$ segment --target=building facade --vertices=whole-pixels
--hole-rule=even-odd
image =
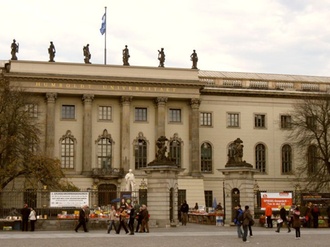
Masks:
[[[156,140],[161,136],[168,138],[167,153],[180,169],[174,194],[178,199],[177,204],[185,198],[191,207],[196,204],[212,207],[214,200],[231,206],[236,202],[233,195],[244,188],[244,184],[234,179],[225,183],[224,169],[234,140],[238,138],[243,141],[244,149],[243,159],[254,166],[252,192],[239,200],[242,204],[254,202],[254,191],[295,191],[297,184],[294,174],[296,163],[296,152],[286,138],[290,124],[290,112],[296,99],[306,94],[318,94],[327,93],[330,87],[330,78],[322,77],[245,73],[207,71],[191,69],[101,65],[66,63],[53,63],[30,61],[1,61],[1,73],[10,83],[34,94],[39,103],[34,106],[35,116],[42,125],[41,147],[48,156],[59,158],[64,172],[71,182],[82,190],[108,188],[115,191],[123,191],[125,187],[124,175],[132,168],[136,181],[136,188],[145,188],[149,185],[144,168],[157,156]],[[119,195],[114,194],[102,202],[107,203]]]

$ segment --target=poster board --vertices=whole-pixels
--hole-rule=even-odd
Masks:
[[[282,204],[283,206],[284,204],[285,209],[289,210],[292,204],[292,192],[278,192],[272,193],[262,192],[260,193],[261,203],[261,209],[264,210],[265,210],[267,204],[269,204],[272,208],[274,210],[280,210]]]
[[[84,205],[89,205],[89,192],[50,192],[50,207],[55,207],[74,208],[79,208]]]

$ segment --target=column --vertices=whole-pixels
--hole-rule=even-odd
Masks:
[[[158,97],[155,101],[157,105],[157,109],[156,128],[156,139],[157,139],[161,136],[165,136],[165,117],[166,109],[165,109],[168,98],[164,97]]]
[[[121,113],[121,163],[120,161],[121,167],[125,170],[123,171],[128,171],[130,167],[130,107],[133,96],[122,96],[121,99],[122,110]]]
[[[57,97],[57,93],[46,93],[47,106],[46,119],[46,138],[45,143],[46,147],[45,148],[46,156],[54,158],[53,157],[55,156],[54,152],[55,142],[55,102]]]
[[[83,127],[83,163],[82,172],[84,175],[88,175],[91,173],[92,155],[92,102],[94,98],[94,95],[85,94],[84,96],[83,94],[82,100],[84,104]]]
[[[196,98],[192,99],[191,98],[190,106],[191,104],[190,125],[189,131],[190,141],[190,155],[191,159],[190,166],[191,175],[197,177],[201,176],[200,168],[199,145],[199,113],[200,99]]]

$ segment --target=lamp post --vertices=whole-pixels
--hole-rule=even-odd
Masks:
[[[300,184],[296,184],[295,187],[295,203],[296,205],[300,205],[301,203],[301,189]]]

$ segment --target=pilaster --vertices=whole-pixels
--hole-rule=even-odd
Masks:
[[[131,96],[122,96],[121,99],[121,104],[122,108],[121,115],[121,163],[121,167],[125,170],[123,171],[128,171],[130,168],[130,110],[131,102],[133,97]]]
[[[46,93],[47,108],[46,117],[46,142],[45,140],[46,145],[45,150],[46,152],[46,156],[50,157],[54,157],[55,156],[54,152],[55,142],[55,104],[57,96],[57,93]]]
[[[91,173],[92,155],[92,102],[94,98],[94,95],[86,94],[84,94],[82,98],[83,104],[84,102],[83,133],[83,165],[82,170],[83,174],[87,175]]]
[[[191,109],[190,120],[189,136],[190,138],[190,154],[191,160],[190,164],[191,166],[189,168],[191,172],[191,176],[198,177],[202,176],[201,173],[199,158],[199,127],[199,113],[200,99],[196,98],[192,98],[190,102]]]

